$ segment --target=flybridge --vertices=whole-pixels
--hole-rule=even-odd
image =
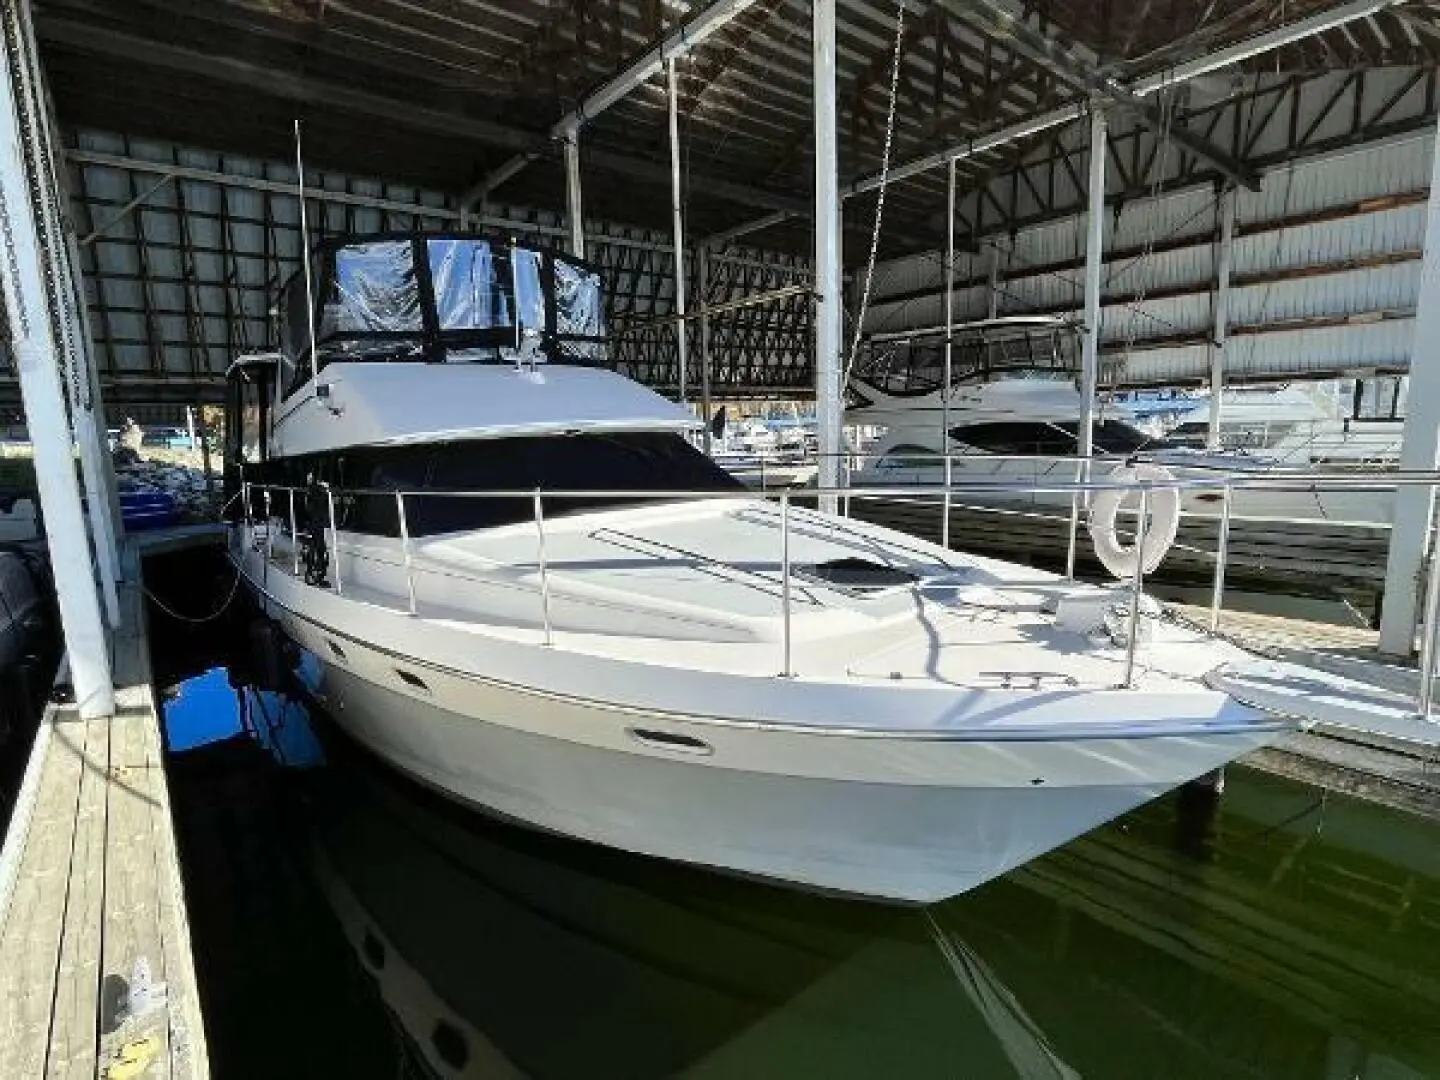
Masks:
[[[549,361],[568,364],[600,364],[609,356],[599,270],[584,261],[541,247],[467,233],[397,233],[331,239],[320,246],[309,290],[302,272],[291,277],[282,296],[281,384],[283,397],[300,390],[317,370],[341,360],[507,363]],[[306,295],[314,296],[313,342]]]

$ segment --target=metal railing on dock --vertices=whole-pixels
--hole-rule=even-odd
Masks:
[[[1005,477],[956,479],[947,466],[947,483],[931,484],[813,487],[795,490],[578,488],[465,490],[336,488],[318,484],[326,509],[323,541],[331,563],[330,590],[343,595],[336,503],[363,498],[394,500],[409,614],[418,614],[411,524],[407,504],[415,499],[529,500],[530,514],[506,519],[505,524],[534,521],[541,624],[546,645],[554,644],[550,563],[546,550],[547,526],[546,501],[584,500],[587,504],[746,499],[759,503],[778,503],[779,549],[777,563],[781,638],[780,675],[794,676],[792,651],[793,579],[790,545],[794,498],[836,499],[847,517],[854,500],[904,500],[937,502],[948,515],[956,495],[1068,495],[1072,507],[1066,577],[1073,580],[1076,542],[1082,509],[1093,495],[1107,491],[1139,496],[1134,537],[1135,563],[1130,582],[1122,688],[1133,688],[1136,650],[1145,614],[1141,600],[1146,576],[1144,550],[1151,526],[1150,513],[1157,492],[1206,492],[1218,497],[1220,510],[1206,631],[1219,635],[1229,559],[1234,498],[1237,492],[1304,492],[1397,490],[1409,486],[1440,490],[1440,471],[1361,471],[1323,472],[1292,470],[1230,471],[1203,463],[1183,465],[1189,475],[1158,479],[1086,478],[1083,459],[1076,459],[1074,480],[1029,480]],[[1420,647],[1420,684],[1416,699],[1416,715],[1432,720],[1440,615],[1440,561],[1432,554],[1426,576]],[[253,527],[257,493],[264,493],[266,507],[273,491],[286,494],[293,547],[298,551],[295,497],[308,491],[284,485],[246,482],[241,503],[246,524]],[[986,454],[986,464],[1014,462],[1054,463],[1057,459]],[[267,520],[267,546],[275,523]]]

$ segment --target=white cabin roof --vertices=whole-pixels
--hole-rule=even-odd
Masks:
[[[603,369],[543,365],[532,371],[506,365],[340,362],[327,365],[311,383],[278,405],[271,451],[279,455],[296,455],[362,445],[399,445],[580,431],[683,431],[699,426],[696,416],[628,378]],[[324,397],[317,395],[317,386],[328,388]]]

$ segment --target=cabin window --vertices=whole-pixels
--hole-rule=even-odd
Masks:
[[[543,258],[539,252],[522,248],[512,248],[515,301],[522,328],[542,332],[546,329],[545,301],[541,275]]]
[[[407,527],[412,537],[531,521],[534,517],[533,490],[742,490],[740,483],[678,435],[664,431],[505,438],[346,453],[342,464],[346,486],[417,493],[406,498]],[[392,536],[399,534],[395,499],[388,495],[346,496],[343,525],[353,531]],[[592,509],[651,501],[583,496],[544,498],[544,515],[556,517]],[[516,491],[516,497],[461,498],[426,495],[425,491]]]
[[[408,240],[383,242],[372,242],[340,248],[335,252],[334,274],[319,333],[321,339],[348,334],[389,333],[417,333],[422,330],[421,302],[416,277],[412,243]]]
[[[505,253],[493,253],[488,242],[460,239],[432,239],[427,242],[428,258],[439,328],[443,330],[470,330],[512,326],[508,282],[503,279],[510,273],[509,260]]]
[[[977,449],[992,454],[1014,456],[1071,456],[1076,453],[1077,443],[1073,424],[1067,432],[1065,426],[1039,422],[1002,422],[970,425],[950,429],[951,438]]]
[[[941,455],[935,451],[918,445],[905,444],[893,448],[876,464],[879,470],[900,470],[930,467],[942,463]]]
[[[971,425],[950,429],[952,438],[976,449],[997,455],[1067,457],[1078,453],[1078,423],[1020,422],[1003,422]],[[1133,453],[1144,448],[1154,448],[1165,445],[1126,423],[1111,420],[1093,425],[1093,446],[1096,453],[1123,455]]]
[[[605,331],[600,280],[598,274],[557,257],[554,261],[554,278],[556,302],[556,333],[562,336],[593,338],[603,337]]]

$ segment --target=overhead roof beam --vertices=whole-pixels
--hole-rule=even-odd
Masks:
[[[551,141],[564,141],[573,138],[580,128],[659,72],[668,60],[685,54],[735,17],[750,7],[754,0],[715,0],[667,35],[618,74],[586,96],[575,109],[565,115],[550,128],[549,137]],[[543,148],[532,147],[521,152],[490,172],[462,198],[462,210],[471,208],[544,154]]]
[[[293,101],[351,111],[408,127],[505,149],[538,153],[536,134],[452,110],[397,100],[366,90],[236,58],[215,55],[38,12],[34,20],[41,40],[91,54],[108,56],[246,88]],[[725,179],[693,177],[689,185],[693,192],[768,211],[808,213],[808,200]],[[669,184],[669,169],[663,164],[613,151],[593,149],[587,160],[605,171],[655,184]]]
[[[1351,0],[1331,9],[1264,33],[1194,60],[1172,66],[1129,83],[1126,88],[1136,96],[1143,97],[1292,44],[1394,6],[1401,0]],[[897,182],[943,166],[950,160],[968,158],[1082,118],[1088,110],[1085,102],[1075,102],[981,135],[977,135],[939,151],[890,167],[889,182]],[[856,179],[847,185],[842,194],[848,197],[879,188],[882,176],[877,172]]]
[[[1102,72],[1068,46],[1032,27],[995,0],[939,0],[943,7],[1004,47],[1055,73],[1058,78],[1075,88],[1112,104],[1143,120],[1157,132],[1157,136],[1169,139],[1214,166],[1223,176],[1252,190],[1259,190],[1259,174],[1204,138],[1168,121],[1158,106],[1145,101],[1114,78]]]
[[[776,211],[761,217],[744,222],[722,231],[705,236],[700,243],[712,250],[716,250],[741,237],[776,226],[797,215],[786,211]]]

